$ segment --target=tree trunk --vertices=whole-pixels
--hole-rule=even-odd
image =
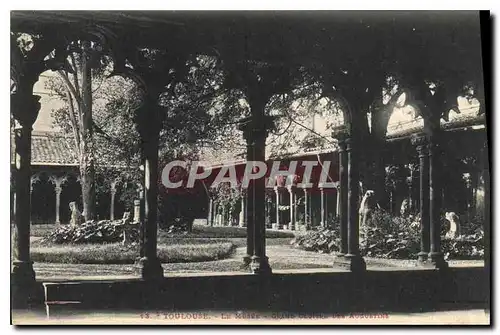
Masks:
[[[378,108],[373,108],[371,122],[371,132],[368,137],[368,141],[365,142],[370,150],[370,152],[365,155],[369,160],[367,171],[369,178],[364,179],[372,179],[371,187],[375,192],[378,204],[385,209],[389,209],[389,197],[385,187],[386,175],[385,166],[386,168],[386,161],[384,152],[386,141],[385,137],[387,132],[387,128],[390,117],[392,115],[393,103],[389,103],[386,105],[379,104]]]
[[[80,171],[82,191],[83,209],[83,214],[86,221],[95,219],[96,213],[95,175],[93,144],[92,119],[92,73],[90,61],[90,44],[87,40],[83,42],[82,73],[82,119],[82,140],[80,148]]]

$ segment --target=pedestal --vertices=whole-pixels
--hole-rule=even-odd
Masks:
[[[268,257],[251,256],[251,261],[250,268],[253,274],[272,274],[272,270],[270,266],[268,261]]]
[[[163,268],[162,268],[160,260],[156,257],[143,257],[139,259],[138,266],[140,270],[141,275],[142,279],[147,280],[155,280],[162,279],[164,276]]]

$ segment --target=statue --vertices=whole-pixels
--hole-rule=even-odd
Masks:
[[[130,239],[128,231],[129,225],[132,221],[132,219],[130,213],[131,212],[124,212],[122,219],[122,222],[124,226],[123,229],[123,236],[122,245],[126,245],[130,243]]]
[[[72,226],[76,226],[84,222],[84,220],[83,216],[79,210],[75,202],[71,202],[69,203],[69,207],[71,214],[70,223]]]
[[[405,217],[409,215],[409,203],[408,199],[404,199],[402,202],[401,206],[400,211],[401,216]]]
[[[445,215],[446,221],[447,219],[450,223],[450,227],[448,231],[445,236],[446,238],[450,239],[454,239],[458,237],[461,233],[460,232],[460,220],[458,216],[455,212],[446,212]]]
[[[367,223],[367,221],[371,215],[374,209],[378,208],[378,204],[376,200],[375,194],[373,190],[367,190],[364,196],[363,196],[359,210],[359,220],[361,226],[365,227]]]

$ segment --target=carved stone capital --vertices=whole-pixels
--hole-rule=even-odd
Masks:
[[[339,147],[339,151],[342,152],[346,150],[347,144],[347,139],[350,137],[344,127],[342,130],[336,131],[331,135],[336,139],[337,139],[337,143]]]
[[[428,154],[429,144],[429,139],[427,135],[421,134],[417,134],[419,135],[413,135],[411,139],[412,145],[416,146],[416,148],[418,152],[420,157],[424,156]]]
[[[62,185],[67,182],[67,176],[59,176],[51,175],[49,178],[49,182],[51,182],[55,187],[56,193],[57,191],[57,189],[62,189]]]
[[[244,137],[247,142],[253,142],[253,141],[267,137],[269,130],[274,127],[274,117],[266,115],[262,117],[255,117],[255,116],[244,118],[239,121],[238,129],[243,132]]]
[[[33,175],[32,175],[30,179],[30,189],[32,192],[35,184],[40,182],[41,179],[39,174],[38,173]]]
[[[352,151],[354,147],[360,142],[353,137],[351,136],[347,136],[349,137],[346,137],[344,141],[345,141],[346,151],[348,152]]]
[[[110,181],[110,189],[111,193],[115,194],[117,190],[117,186],[119,182],[117,179]]]

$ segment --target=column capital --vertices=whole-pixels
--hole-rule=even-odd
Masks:
[[[67,181],[67,177],[66,175],[60,176],[53,175],[49,176],[49,182],[51,182],[55,187],[57,192],[57,188],[62,188],[62,185]]]
[[[110,189],[111,193],[116,193],[117,189],[117,185],[119,184],[119,180],[117,179],[115,179],[110,182]]]
[[[346,150],[347,142],[349,135],[345,129],[333,133],[333,137],[336,139],[337,139],[337,143],[339,147],[339,152],[342,152]]]
[[[245,140],[250,141],[260,137],[266,137],[269,131],[274,128],[274,121],[275,117],[267,115],[259,117],[253,116],[243,118],[239,122],[238,129],[243,132]]]
[[[422,156],[427,154],[430,141],[428,136],[424,134],[416,134],[411,137],[411,142],[416,148],[419,154],[419,156]]]
[[[343,140],[345,144],[345,151],[349,152],[350,151],[352,150],[355,141],[353,137],[349,136],[350,137],[347,137]]]
[[[40,174],[38,173],[34,174],[30,177],[30,190],[33,191],[33,188],[36,183],[40,182],[41,178],[40,179]]]

